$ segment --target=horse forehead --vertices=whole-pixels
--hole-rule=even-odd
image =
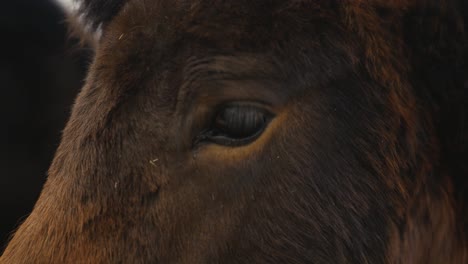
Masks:
[[[134,21],[143,21],[146,23],[151,23],[158,20],[164,23],[168,23],[172,22],[181,26],[186,22],[190,22],[192,26],[199,26],[209,24],[209,28],[217,30],[221,30],[229,28],[233,26],[250,25],[254,22],[260,22],[264,20],[275,20],[283,16],[294,16],[298,12],[310,17],[321,16],[333,9],[332,5],[318,1],[274,0],[259,0],[255,1],[245,0],[228,1],[218,0],[195,0],[191,1],[181,0],[112,0],[123,2],[120,6],[123,7],[120,14],[130,18]]]

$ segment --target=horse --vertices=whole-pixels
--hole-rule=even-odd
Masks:
[[[70,18],[70,29],[95,49],[85,84],[78,96],[48,174],[48,179],[32,212],[15,233],[0,259],[1,263],[468,263],[467,156],[468,143],[466,126],[468,78],[467,1],[458,0],[363,0],[335,1],[295,0],[224,1],[216,0],[62,0],[62,4]]]

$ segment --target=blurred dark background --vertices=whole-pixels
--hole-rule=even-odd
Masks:
[[[47,170],[59,143],[61,132],[69,115],[72,103],[81,86],[90,55],[89,50],[77,47],[75,40],[68,38],[63,13],[51,0],[15,0],[13,1],[2,1],[0,12],[0,112],[1,116],[0,141],[0,255],[3,250],[10,235],[31,211],[47,176]]]

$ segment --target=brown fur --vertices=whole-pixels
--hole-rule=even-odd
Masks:
[[[86,84],[78,98],[50,171],[48,180],[32,214],[19,229],[1,258],[2,263],[399,263],[468,263],[466,192],[467,173],[466,160],[466,77],[467,39],[465,34],[464,5],[461,1],[305,1],[164,1],[130,0],[109,19],[101,19],[103,31]],[[243,147],[228,147],[215,144],[195,145],[193,139],[204,127],[207,113],[226,100],[250,100],[267,102],[275,116],[259,139]],[[89,19],[100,12],[91,9]]]

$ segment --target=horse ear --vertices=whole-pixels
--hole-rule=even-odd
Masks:
[[[103,30],[106,26],[120,10],[121,8],[127,0],[54,0],[64,11],[67,17],[71,31],[71,33],[79,37],[84,42],[96,46],[99,42]]]

